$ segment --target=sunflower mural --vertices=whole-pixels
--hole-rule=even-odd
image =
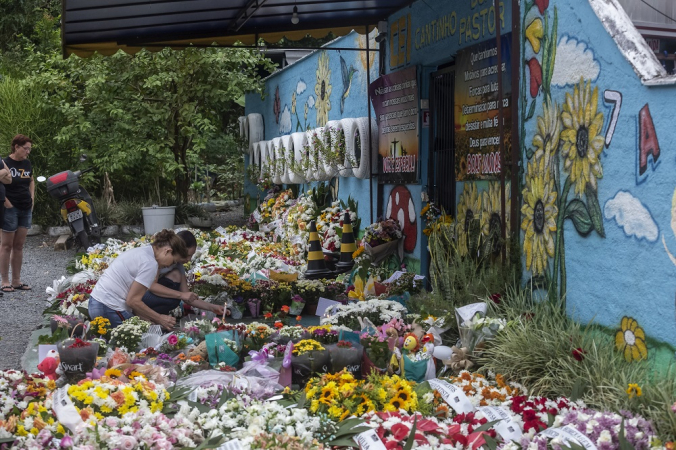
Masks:
[[[548,4],[522,16],[522,29],[526,30],[522,46],[530,46],[535,56],[522,65],[523,91],[532,95],[521,110],[521,144],[527,159],[523,196],[521,229],[524,233],[523,249],[526,269],[530,271],[534,282],[546,288],[552,301],[566,297],[566,268],[564,228],[568,219],[580,236],[587,236],[594,231],[605,238],[602,214],[598,198],[598,182],[603,176],[601,157],[605,139],[602,133],[604,126],[604,115],[599,109],[598,88],[589,80],[582,79],[568,91],[556,98],[551,89],[556,56],[558,17],[557,9],[553,7],[553,18],[549,17]],[[533,117],[535,121],[533,136],[528,145],[525,126]],[[530,86],[525,86],[526,71],[530,72]],[[536,106],[540,106],[541,115],[536,115]],[[535,8],[534,2],[529,8]]]
[[[316,112],[316,123],[317,127],[324,127],[328,121],[328,117],[331,106],[330,97],[332,90],[332,86],[330,82],[331,75],[331,71],[329,67],[329,56],[326,50],[320,54],[316,76],[315,92],[316,98],[315,104]]]
[[[499,181],[491,181],[487,190],[482,192],[482,211],[480,220],[481,228],[481,232],[486,241],[487,246],[489,246],[489,252],[495,255],[499,253],[501,249],[502,225],[503,222],[501,217],[502,211],[501,205],[502,200]],[[510,183],[505,183],[505,228],[506,226],[505,235],[509,237],[510,229],[510,220],[511,196]]]
[[[615,341],[617,350],[621,352],[627,362],[637,361],[642,360],[647,358],[648,353],[646,345],[645,334],[643,330],[635,319],[625,316],[621,319],[621,328],[616,332]]]
[[[458,251],[461,256],[465,256],[469,254],[470,250],[473,246],[471,240],[477,237],[473,235],[475,230],[475,225],[480,219],[482,215],[481,196],[479,195],[476,183],[472,182],[465,182],[462,194],[460,196],[457,208],[457,223],[456,228],[458,235]]]

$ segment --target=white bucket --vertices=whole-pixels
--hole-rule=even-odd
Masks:
[[[144,222],[145,235],[152,235],[164,229],[173,229],[175,217],[175,206],[161,207],[155,205],[151,207],[143,207],[142,210]]]

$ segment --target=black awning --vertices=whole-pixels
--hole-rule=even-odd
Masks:
[[[75,54],[88,57],[95,52],[110,55],[121,49],[132,54],[144,47],[153,48],[164,46],[182,47],[192,45],[231,45],[239,42],[245,45],[256,45],[259,38],[269,42],[276,42],[285,37],[291,40],[297,40],[305,36],[324,37],[330,32],[342,36],[353,29],[359,30],[378,25],[378,21],[386,20],[389,15],[410,4],[413,0],[370,0],[364,1],[342,0],[100,0],[63,0],[62,37],[64,56]],[[291,23],[295,8],[297,8],[298,24]]]

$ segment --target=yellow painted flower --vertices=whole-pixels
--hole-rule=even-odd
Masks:
[[[575,86],[573,95],[567,93],[562,115],[561,114],[564,129],[560,135],[563,142],[562,152],[565,158],[564,167],[570,174],[571,180],[575,185],[575,192],[577,196],[582,196],[588,183],[594,190],[598,189],[596,180],[603,177],[603,172],[599,157],[604,145],[604,138],[602,134],[604,121],[603,113],[597,111],[598,101],[598,86],[592,90],[590,81],[585,82],[581,79],[580,84]]]
[[[636,320],[630,317],[624,316],[621,322],[621,329],[617,331],[615,338],[616,347],[618,351],[622,352],[626,361],[629,362],[646,359],[648,354],[645,339],[645,333]]]
[[[500,189],[500,182],[490,182],[488,190],[482,192],[482,198],[481,231],[484,236],[492,239],[491,244],[494,252],[500,251],[500,244],[502,225],[501,212],[502,199]],[[505,213],[506,217],[505,222],[506,231],[505,235],[509,237],[510,229],[510,224],[511,194],[510,183],[505,183]]]
[[[556,221],[558,213],[558,209],[556,205],[557,195],[550,173],[550,168],[545,165],[546,156],[528,162],[528,168],[526,176],[526,185],[523,191],[523,205],[521,210],[523,217],[521,228],[525,233],[523,248],[526,256],[526,269],[532,271],[533,275],[540,275],[545,273],[550,257],[554,256],[555,247],[552,235],[557,229]]]
[[[328,121],[329,112],[331,108],[330,97],[332,90],[332,86],[330,83],[331,71],[329,67],[329,56],[327,51],[323,51],[319,56],[318,68],[316,72],[316,78],[315,93],[316,97],[315,106],[317,114],[316,123],[318,128],[325,126]]]
[[[478,193],[476,183],[472,182],[465,182],[458,204],[458,219],[457,223],[458,241],[458,251],[461,256],[466,256],[469,252],[469,246],[470,234],[473,228],[474,220],[480,219],[481,211],[481,198]]]
[[[643,396],[642,395],[642,390],[640,386],[638,384],[630,383],[629,385],[628,383],[628,388],[626,391],[627,395],[628,393],[629,398],[633,398],[634,396],[639,397]]]
[[[539,53],[541,46],[541,41],[544,35],[543,22],[541,18],[535,18],[526,28],[525,34],[527,39],[530,43],[535,53]]]
[[[348,297],[354,299],[361,301],[366,301],[364,287],[364,282],[360,276],[355,276],[354,283],[354,290],[348,292]]]
[[[543,156],[550,158],[558,151],[560,136],[561,123],[559,106],[548,95],[543,103],[543,115],[537,118],[537,129],[532,141],[532,143],[535,148],[535,158],[539,158]],[[549,161],[545,160],[545,165],[550,166]]]

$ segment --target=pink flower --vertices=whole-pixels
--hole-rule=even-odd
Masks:
[[[74,443],[72,438],[68,435],[66,435],[61,439],[60,444],[60,448],[69,448],[73,447]]]
[[[177,344],[178,344],[178,338],[175,334],[171,334],[167,339],[168,344],[173,346]]]
[[[397,441],[401,441],[408,437],[410,433],[410,429],[405,425],[401,423],[396,423],[398,424],[393,425],[391,430],[394,438]]]
[[[138,444],[136,439],[134,437],[130,436],[122,436],[120,440],[119,448],[123,450],[131,450],[137,447]]]

